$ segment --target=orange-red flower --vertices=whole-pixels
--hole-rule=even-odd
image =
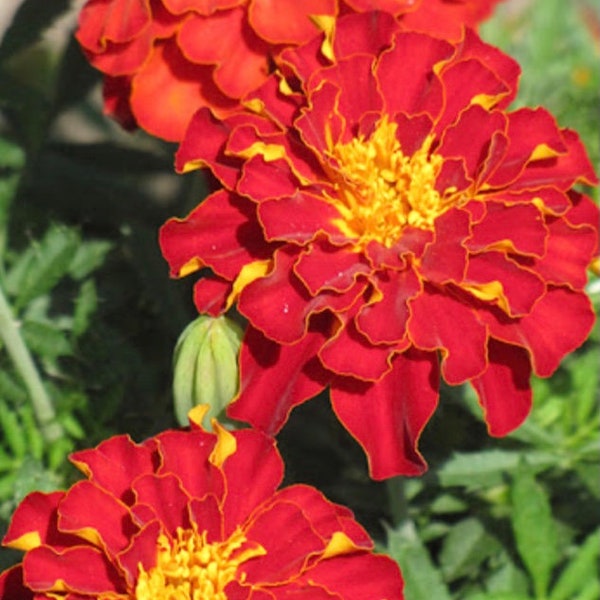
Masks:
[[[515,94],[519,68],[515,62],[468,31],[459,44],[401,29],[388,14],[351,15],[338,21],[331,64],[320,55],[321,38],[282,55],[282,67],[290,74],[284,83],[273,77],[246,103],[256,113],[240,113],[218,122],[208,109],[198,112],[176,157],[181,170],[207,166],[224,185],[183,220],[172,219],[161,229],[161,246],[175,277],[209,266],[216,276],[201,279],[194,290],[198,311],[218,315],[234,303],[249,322],[241,353],[241,390],[229,414],[273,434],[283,425],[291,409],[328,386],[336,415],[368,453],[372,477],[422,473],[426,464],[417,449],[418,438],[437,405],[440,374],[451,386],[469,382],[477,393],[492,435],[505,435],[521,423],[531,407],[530,375],[551,376],[565,354],[582,344],[595,318],[584,290],[587,267],[597,247],[598,210],[588,197],[571,189],[576,182],[595,183],[596,177],[577,134],[560,127],[544,108],[505,110]]]
[[[336,16],[340,12],[360,11],[376,9],[386,10],[407,20],[407,26],[457,37],[463,24],[474,26],[489,14],[498,0],[301,0],[277,0],[136,0],[89,0],[81,11],[77,37],[91,63],[105,74],[105,110],[128,128],[139,126],[154,135],[173,141],[180,141],[192,115],[199,107],[207,106],[224,115],[237,105],[239,99],[265,81],[273,60],[283,48],[307,42],[317,31],[310,17],[314,15]]]
[[[397,565],[386,556],[372,554],[372,542],[347,508],[331,503],[317,489],[299,484],[277,490],[283,474],[283,464],[272,440],[253,429],[231,433],[215,423],[215,434],[207,433],[194,424],[191,431],[167,431],[139,445],[126,436],[113,437],[95,448],[73,454],[72,461],[88,477],[65,492],[29,494],[16,510],[3,544],[27,551],[22,563],[0,574],[0,599],[11,600],[46,598],[73,600],[156,600],[201,598],[205,600],[274,600],[286,598],[372,600],[402,599],[402,579]],[[190,415],[199,424],[203,414]]]

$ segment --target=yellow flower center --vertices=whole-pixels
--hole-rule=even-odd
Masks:
[[[157,565],[146,572],[141,566],[135,593],[135,600],[228,600],[224,590],[227,584],[237,579],[242,582],[245,576],[237,577],[237,569],[243,562],[266,553],[263,547],[255,543],[248,542],[240,529],[236,530],[227,541],[208,543],[206,532],[199,533],[195,530],[177,528],[176,538],[172,541],[162,533],[157,540]]]
[[[439,155],[429,153],[433,138],[429,136],[420,149],[411,156],[405,155],[396,136],[397,124],[390,122],[385,115],[379,122],[368,140],[362,135],[344,144],[335,144],[329,154],[336,166],[325,166],[338,193],[337,198],[327,198],[337,208],[342,217],[333,223],[345,234],[357,239],[357,245],[363,246],[374,240],[389,248],[396,243],[407,226],[423,229],[433,229],[434,219],[457,202],[452,195],[457,189],[449,188],[441,195],[434,187],[444,159]]]

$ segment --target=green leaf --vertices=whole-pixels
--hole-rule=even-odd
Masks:
[[[462,513],[468,510],[468,504],[456,496],[448,493],[442,493],[430,504],[430,509],[433,514],[443,514]]]
[[[59,421],[65,430],[72,438],[77,439],[81,439],[85,438],[86,433],[82,426],[72,414],[63,413],[58,416]]]
[[[82,280],[103,264],[109,251],[114,247],[111,242],[103,240],[93,240],[84,242],[78,246],[76,253],[69,268],[69,275],[76,280]]]
[[[64,465],[67,460],[67,456],[74,450],[74,443],[70,438],[64,437],[52,442],[48,449],[48,465],[51,470],[57,471]]]
[[[485,583],[485,588],[490,593],[515,593],[523,595],[527,595],[530,585],[529,579],[525,572],[513,562],[511,555],[505,549],[496,556],[494,560],[498,566],[495,571],[490,574]]]
[[[0,370],[0,397],[9,401],[14,404],[19,404],[25,402],[28,397],[27,393],[21,382],[14,377],[9,372]]]
[[[65,333],[59,329],[50,321],[43,321],[25,320],[22,324],[21,330],[24,341],[31,351],[41,357],[54,359],[60,356],[66,356],[73,353],[72,347]]]
[[[574,469],[580,480],[587,489],[596,499],[600,500],[600,479],[598,476],[598,464],[595,460],[594,462],[576,464]]]
[[[559,578],[553,588],[550,595],[550,600],[569,600],[574,597],[577,592],[583,592],[587,583],[594,580],[598,581],[598,558],[600,554],[600,529],[598,529],[588,536],[563,570]]]
[[[38,41],[45,30],[49,28],[55,20],[69,8],[70,0],[25,0],[16,12],[11,24],[5,33],[0,48],[0,62],[4,61],[9,57],[28,46]]]
[[[597,600],[600,596],[600,583],[597,579],[590,581],[586,582],[583,591],[575,597],[573,597],[573,600]]]
[[[58,225],[51,225],[41,242],[34,242],[32,251],[27,253],[28,257],[27,267],[21,275],[19,288],[18,288],[14,305],[16,310],[21,309],[34,299],[47,293],[67,274],[80,241],[79,234],[73,229]]]
[[[14,486],[17,479],[17,474],[16,470],[6,474],[0,478],[0,499],[5,500],[13,497],[14,490]]]
[[[495,592],[491,593],[477,593],[468,597],[464,600],[532,600],[530,596],[516,592]]]
[[[3,439],[7,449],[11,451],[15,458],[20,459],[24,458],[27,452],[26,442],[23,430],[20,422],[14,411],[0,399],[0,429],[2,433],[1,439]]]
[[[442,486],[463,486],[470,490],[478,489],[495,486],[504,483],[506,473],[514,472],[523,458],[523,453],[517,451],[501,450],[485,450],[485,451],[465,453],[456,453],[439,469],[439,478]],[[540,471],[556,465],[556,455],[550,452],[534,451],[527,453],[527,463],[536,470]]]
[[[9,219],[12,201],[18,191],[21,180],[21,172],[25,164],[25,154],[21,146],[6,138],[0,136],[0,257],[3,257],[6,241],[6,229]]]
[[[15,461],[14,457],[9,456],[1,447],[0,450],[0,472],[4,473],[8,471],[13,471],[16,465],[16,461]]]
[[[597,409],[597,394],[600,375],[598,368],[599,353],[597,348],[578,355],[577,359],[572,361],[573,369],[573,389],[576,396],[575,401],[570,403],[576,413],[575,420],[575,425],[581,428],[586,427],[592,418],[598,418]],[[593,435],[594,439],[598,436],[596,430]]]
[[[92,317],[96,311],[98,302],[96,287],[94,281],[90,279],[84,282],[81,287],[78,295],[75,301],[75,306],[72,329],[74,335],[78,337],[87,331]]]
[[[8,213],[11,202],[17,192],[21,177],[20,174],[14,174],[6,176],[0,178],[0,227],[4,229],[8,221]]]
[[[454,525],[444,540],[440,555],[440,564],[445,580],[450,582],[472,573],[478,569],[482,562],[499,548],[498,543],[488,534],[480,521],[475,518],[467,518]]]
[[[58,475],[44,468],[44,465],[38,460],[28,456],[22,463],[17,473],[17,477],[14,484],[13,497],[18,503],[29,493],[33,491],[51,492],[56,490],[62,486],[62,478]]]
[[[436,569],[426,548],[419,538],[414,524],[410,521],[406,521],[395,529],[387,528],[388,543],[387,552],[400,566],[405,584],[405,600],[450,600],[450,594],[443,581],[441,572]]]
[[[19,413],[21,420],[25,437],[27,442],[28,454],[37,460],[41,461],[43,457],[45,444],[44,439],[39,429],[33,413],[33,408],[29,405],[24,405]]]
[[[6,293],[13,299],[18,294],[22,284],[25,280],[28,271],[35,258],[35,252],[33,247],[29,245],[29,247],[17,255],[6,274],[3,281],[3,286]]]
[[[536,597],[542,598],[546,596],[552,572],[559,558],[557,533],[556,526],[553,520],[549,500],[541,486],[536,482],[532,474],[526,467],[522,465],[515,473],[511,489],[512,513],[512,525],[519,554],[532,578]]]
[[[18,171],[22,170],[25,165],[26,156],[21,146],[13,141],[1,136],[0,137],[0,169],[5,170]]]

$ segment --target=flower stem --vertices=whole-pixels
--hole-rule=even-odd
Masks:
[[[405,491],[405,478],[400,476],[389,478],[386,482],[389,510],[393,525],[398,526],[399,525],[408,518],[408,504]]]
[[[56,414],[51,400],[44,387],[37,369],[30,353],[24,342],[3,291],[0,285],[0,338],[4,343],[15,367],[21,376],[28,391],[36,418],[42,435],[46,442],[52,442],[63,436],[63,428],[56,419]]]

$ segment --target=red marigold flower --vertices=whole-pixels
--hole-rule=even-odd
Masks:
[[[422,473],[426,465],[417,448],[419,436],[436,407],[440,375],[450,386],[469,382],[478,395],[491,435],[504,436],[526,418],[531,404],[530,374],[549,377],[564,356],[585,341],[595,318],[584,288],[587,267],[597,247],[598,210],[588,197],[571,189],[576,182],[596,183],[595,173],[575,132],[560,128],[544,108],[505,110],[515,95],[519,68],[514,61],[470,32],[457,44],[423,34],[401,31],[389,14],[351,15],[339,20],[333,47],[336,60],[331,65],[319,55],[320,39],[282,55],[282,64],[291,74],[288,86],[273,77],[247,102],[257,113],[237,114],[219,122],[207,109],[198,112],[176,157],[180,170],[208,166],[225,187],[200,204],[186,219],[168,221],[159,235],[163,252],[176,278],[208,266],[216,277],[200,279],[194,291],[198,311],[218,315],[234,303],[249,322],[241,352],[241,388],[228,413],[274,435],[285,422],[291,409],[329,386],[334,412],[367,453],[373,478]]]
[[[239,99],[262,84],[267,77],[273,60],[283,48],[307,42],[317,31],[311,16],[335,17],[338,13],[379,9],[407,19],[407,26],[448,36],[459,36],[463,24],[473,26],[488,15],[499,0],[302,0],[280,0],[276,3],[269,0],[88,0],[81,12],[76,36],[91,63],[105,74],[105,110],[127,128],[139,126],[154,135],[172,141],[180,141],[192,116],[197,109],[208,106],[223,116],[238,106]]]
[[[191,411],[192,430],[164,432],[138,445],[127,436],[113,437],[90,450],[74,453],[71,461],[88,477],[65,492],[34,493],[27,496],[16,511],[2,544],[26,551],[23,562],[0,575],[0,599],[12,600],[42,598],[134,600],[201,599],[206,600],[272,600],[288,598],[371,600],[402,599],[402,579],[397,564],[386,556],[372,554],[372,542],[347,508],[329,502],[317,489],[304,485],[294,485],[277,490],[283,476],[283,462],[272,440],[254,429],[230,433],[215,422],[213,434],[200,429],[202,410]]]

